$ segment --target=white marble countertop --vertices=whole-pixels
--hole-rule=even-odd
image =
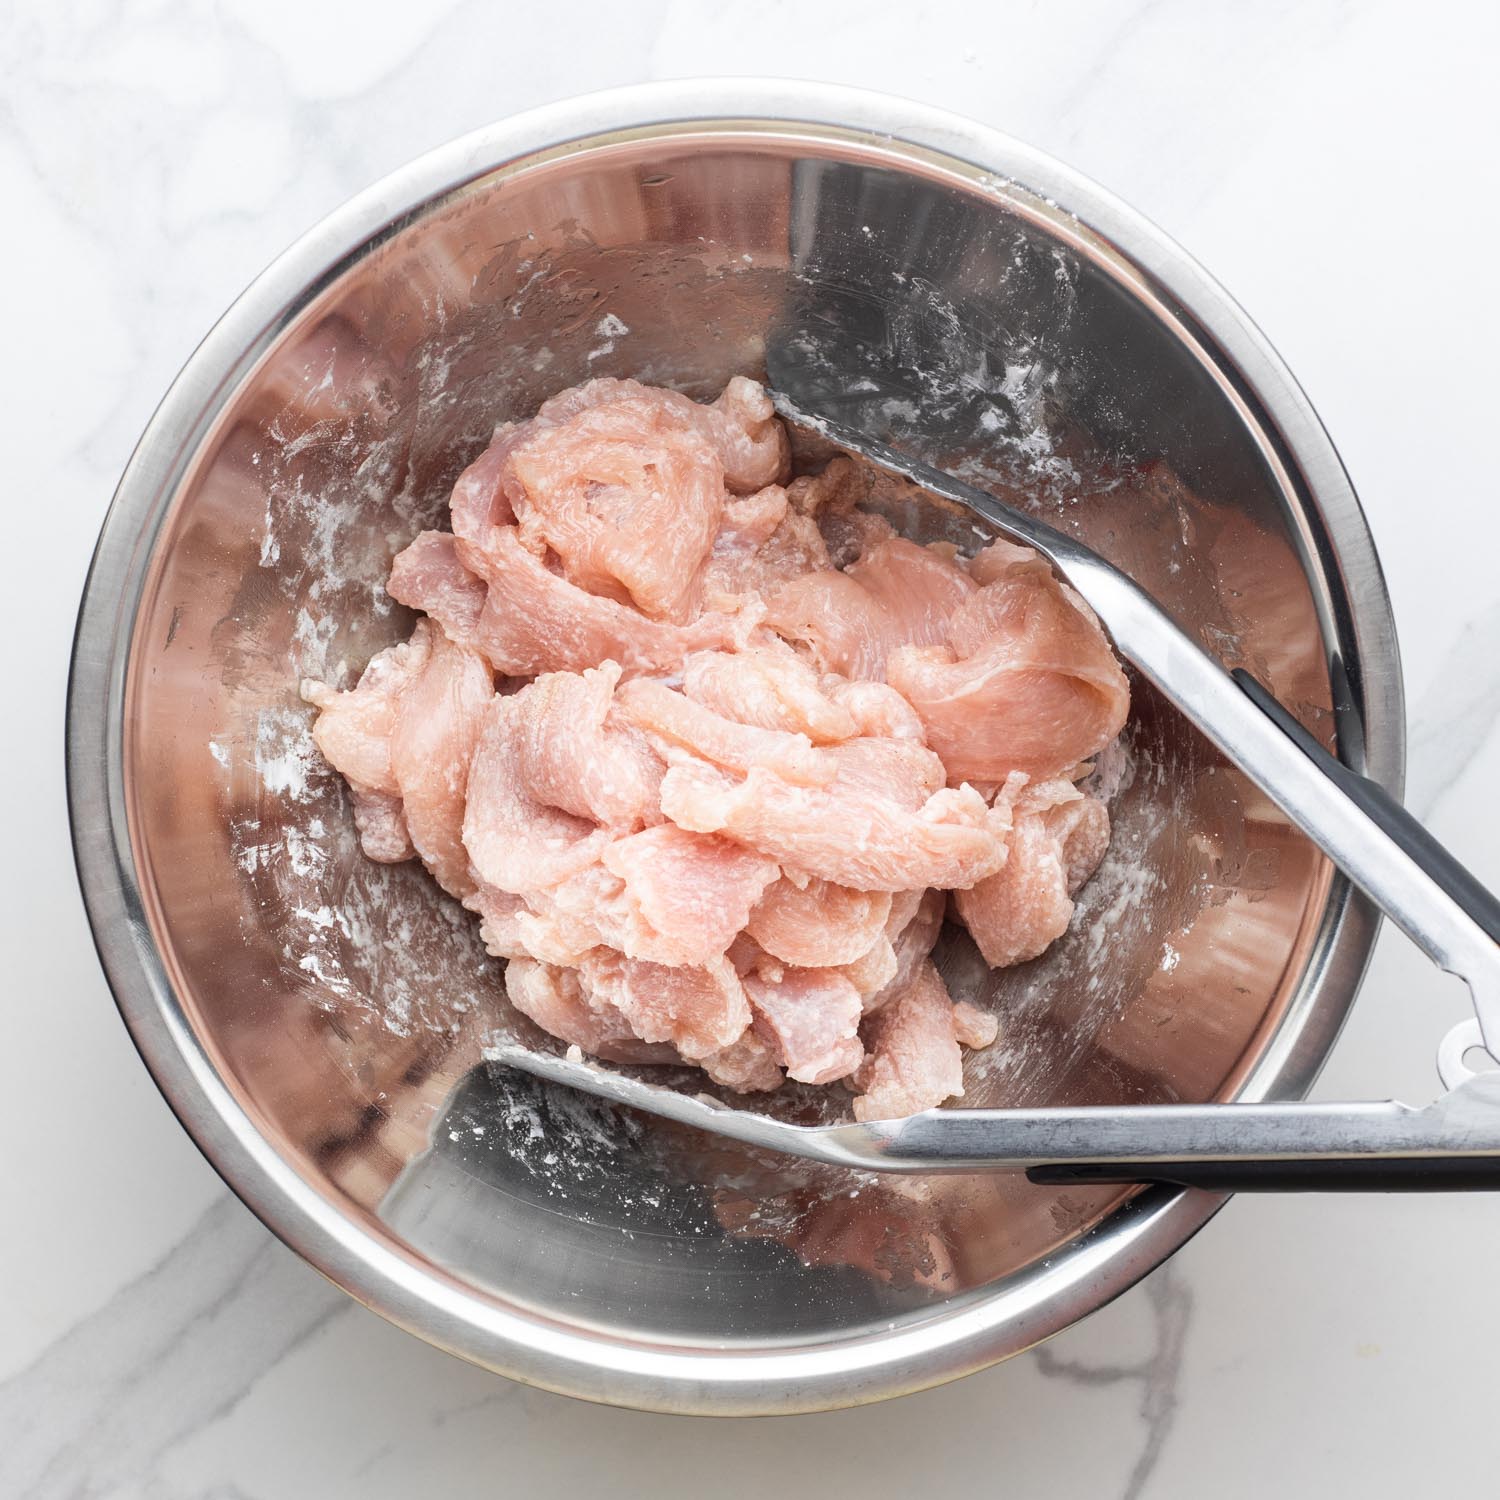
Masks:
[[[1494,1384],[1488,1340],[1500,1198],[1240,1198],[1147,1283],[1039,1351],[952,1386],[872,1409],[759,1423],[668,1418],[595,1408],[520,1387],[444,1356],[361,1309],[276,1243],[219,1182],[167,1111],[118,1022],[88,939],[67,842],[60,736],[67,652],[82,575],[113,485],[155,402],[199,336],[265,261],[342,198],[427,147],[495,117],[570,93],[625,82],[711,72],[804,73],[904,93],[968,113],[1048,149],[1133,202],[1200,258],[1256,316],[1317,403],[1358,485],[1387,569],[1404,651],[1411,716],[1409,802],[1492,884],[1500,884],[1500,815],[1488,790],[1500,771],[1500,531],[1493,432],[1500,303],[1489,290],[1500,212],[1494,186],[1500,22],[1490,4],[1228,3],[769,3],[708,17],[688,0],[505,9],[490,4],[220,0],[215,5],[20,0],[0,13],[0,246],[7,355],[0,378],[8,501],[12,711],[3,743],[5,1008],[0,1329],[0,1495],[250,1499],[602,1493],[759,1495],[785,1470],[796,1492],[902,1497],[920,1488],[979,1493],[1142,1496],[1391,1495],[1494,1483],[1485,1442]],[[1320,1093],[1431,1095],[1434,1040],[1463,999],[1390,931]]]

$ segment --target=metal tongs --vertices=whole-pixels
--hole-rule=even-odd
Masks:
[[[875,1171],[924,1174],[1023,1169],[1033,1181],[1049,1183],[1166,1183],[1217,1190],[1427,1190],[1500,1188],[1500,1072],[1473,1072],[1463,1058],[1472,1047],[1500,1056],[1500,903],[1382,788],[1339,762],[1247,672],[1227,670],[1188,636],[1146,592],[1088,547],[993,496],[831,421],[808,416],[778,396],[778,411],[849,453],[958,505],[1044,556],[1099,616],[1119,652],[1265,793],[1437,966],[1467,982],[1476,1015],[1450,1030],[1437,1048],[1438,1072],[1447,1092],[1424,1109],[1395,1102],[1218,1104],[980,1110],[934,1109],[901,1120],[823,1126],[795,1125],[566,1058],[510,1046],[491,1051],[492,1061],[730,1138],[831,1164]]]

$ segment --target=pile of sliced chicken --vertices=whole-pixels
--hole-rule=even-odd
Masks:
[[[423,615],[410,639],[375,656],[350,692],[305,682],[321,753],[347,779],[365,854],[383,862],[419,857],[442,887],[477,914],[514,1006],[556,1037],[609,1061],[691,1063],[735,1091],[845,1081],[860,1119],[905,1115],[962,1093],[961,1049],[993,1043],[996,1019],[950,997],[929,956],[949,903],[992,966],[1035,958],[1068,927],[1075,893],[1101,860],[1111,832],[1105,806],[1077,787],[1127,718],[1127,680],[1093,617],[1033,552],[999,541],[967,560],[948,545],[916,546],[858,503],[861,473],[845,458],[789,483],[788,441],[761,386],[738,377],[711,406],[627,380],[595,380],[550,399],[530,421],[505,425],[454,486],[450,532],[424,531],[393,561],[390,595]]]

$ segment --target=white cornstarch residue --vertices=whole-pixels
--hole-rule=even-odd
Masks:
[[[586,360],[591,363],[614,352],[617,340],[630,332],[629,327],[615,313],[607,313],[597,323],[594,330],[597,337],[602,341],[587,353]]]
[[[266,791],[298,803],[308,802],[320,782],[326,787],[329,771],[311,739],[308,713],[295,709],[266,709],[259,713],[253,750],[255,771]]]
[[[337,616],[327,610],[303,606],[296,613],[293,626],[293,645],[301,661],[326,663],[338,633],[339,623]],[[332,680],[341,681],[348,673],[348,664],[340,660],[332,670]]]
[[[295,908],[292,914],[295,919],[304,922],[317,929],[325,929],[333,927],[338,919],[334,909],[325,905],[314,908],[299,906]]]
[[[244,837],[239,842],[237,862],[246,873],[277,868],[301,880],[323,875],[330,865],[331,857],[326,843],[328,831],[322,819],[314,818],[303,828],[289,826],[279,829],[277,838],[260,840]],[[258,829],[265,826],[257,819],[251,827]],[[307,910],[299,905],[297,913]]]

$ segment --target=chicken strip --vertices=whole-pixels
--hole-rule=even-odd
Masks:
[[[1129,709],[1129,686],[1100,626],[1078,598],[1030,561],[1012,562],[956,610],[947,623],[942,645],[908,645],[893,651],[887,664],[887,679],[915,709],[925,728],[927,743],[942,756],[951,781],[1001,782],[1014,770],[1039,779],[1054,776],[1090,758],[1118,735]]]
[[[1001,798],[1013,801],[1009,856],[1003,868],[967,890],[955,892],[955,906],[988,964],[997,969],[1036,958],[1066,931],[1074,910],[1073,896],[1095,871],[1109,844],[1110,822],[1107,807],[1062,779],[1027,786],[1019,775],[1001,791]]]
[[[934,964],[923,961],[905,988],[865,1023],[864,1038],[868,1056],[852,1080],[858,1092],[853,1104],[856,1119],[863,1121],[896,1118],[927,1110],[964,1093],[960,1036],[992,1042],[997,1032],[989,1019],[971,1005],[957,1011]]]

